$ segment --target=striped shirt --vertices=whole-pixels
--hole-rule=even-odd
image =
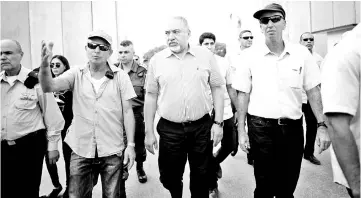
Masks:
[[[212,101],[208,91],[210,87],[215,87],[225,85],[225,81],[221,74],[214,55],[208,50],[201,47],[197,46],[195,47],[190,47],[188,51],[182,59],[171,52],[168,48],[158,53],[151,59],[146,80],[146,92],[158,94],[157,109],[160,116],[168,120],[175,122],[182,122],[198,120],[211,111],[212,107]]]

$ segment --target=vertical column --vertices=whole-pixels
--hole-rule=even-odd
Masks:
[[[31,42],[30,43],[29,17],[29,2],[13,2],[3,1],[0,2],[1,8],[1,39],[12,39],[16,40],[21,44],[24,55],[21,63],[25,67],[32,69],[31,58],[31,52],[30,48]]]
[[[40,66],[41,58],[41,41],[44,40],[48,42],[50,41],[54,42],[53,54],[63,54],[62,28],[61,21],[61,1],[54,2],[29,2],[29,15],[30,29],[31,47],[32,63],[32,67],[35,68]]]
[[[71,66],[78,65],[82,65],[86,63],[87,59],[85,50],[85,46],[87,41],[87,36],[92,29],[92,15],[91,10],[92,10],[90,1],[62,1],[62,18],[63,40],[64,56],[68,59]]]
[[[118,40],[117,42],[116,11],[116,6],[115,1],[91,1],[92,5],[93,23],[93,30],[101,29],[105,31],[112,37],[113,45],[112,44],[113,53],[110,59],[114,64],[117,60],[117,46]]]

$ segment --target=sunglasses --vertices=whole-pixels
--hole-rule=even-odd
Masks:
[[[314,38],[304,38],[303,41],[307,42],[308,41],[314,41]]]
[[[104,51],[108,51],[110,48],[111,47],[107,45],[97,44],[91,43],[87,43],[87,47],[90,49],[97,49],[95,48],[99,47],[99,50]]]
[[[280,21],[282,18],[283,20],[283,17],[278,15],[274,15],[276,16],[267,17],[263,17],[259,19],[260,23],[266,25],[268,24],[270,20],[274,23],[276,23]]]
[[[246,37],[241,37],[246,40],[251,39],[253,39],[253,36],[244,36]]]
[[[53,67],[60,68],[61,66],[61,64],[59,63],[54,63],[56,64],[52,63],[50,64],[50,68],[55,68]]]

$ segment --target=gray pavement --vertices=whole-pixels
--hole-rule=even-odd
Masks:
[[[346,190],[342,187],[332,182],[332,171],[330,161],[330,155],[328,150],[320,155],[316,154],[317,148],[316,149],[315,156],[321,161],[322,165],[318,166],[311,164],[309,161],[303,160],[302,165],[301,173],[297,188],[294,195],[300,198],[347,198],[348,196]],[[240,150],[235,157],[229,156],[222,164],[223,174],[223,178],[218,181],[221,198],[249,198],[253,197],[253,191],[255,187],[255,183],[253,173],[253,167],[246,163],[246,154]],[[144,198],[148,197],[155,198],[169,198],[170,196],[167,190],[165,190],[159,181],[159,175],[157,159],[157,155],[148,154],[147,160],[144,165],[145,170],[148,176],[148,182],[144,184],[139,183],[136,177],[135,165],[131,170],[129,178],[126,183],[127,198]],[[42,195],[50,193],[52,189],[51,181],[45,165],[44,163],[40,195]],[[187,198],[190,197],[189,186],[189,169],[188,163],[184,175],[184,190],[183,197]],[[60,181],[64,187],[65,181],[65,171],[62,155],[58,163]],[[99,181],[97,186],[93,189],[93,198],[101,198],[101,186]]]

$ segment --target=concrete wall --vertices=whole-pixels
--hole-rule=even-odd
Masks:
[[[165,44],[162,28],[164,21],[168,16],[181,15],[188,19],[192,31],[191,44],[198,44],[198,38],[200,34],[206,31],[214,32],[217,37],[217,41],[226,43],[230,48],[238,48],[237,40],[240,29],[236,27],[239,17],[243,23],[241,29],[250,29],[255,37],[254,44],[262,44],[264,37],[260,31],[259,22],[252,17],[254,12],[272,2],[280,3],[286,9],[286,16],[287,26],[284,32],[284,38],[293,42],[299,42],[299,35],[308,31],[315,33],[315,50],[323,56],[327,53],[328,48],[346,31],[352,28],[354,24],[359,23],[361,18],[360,13],[360,2],[344,2],[292,1],[279,1],[261,0],[247,1],[231,0],[226,2],[213,0],[185,0],[174,9],[174,5],[167,0],[152,1],[138,0],[121,0],[117,1],[59,1],[43,2],[39,1],[25,2],[13,2],[1,1],[1,39],[10,38],[18,40],[22,45],[24,53],[23,66],[30,68],[39,67],[41,40],[54,41],[54,54],[63,54],[68,58],[71,65],[85,64],[86,58],[85,51],[86,37],[91,30],[104,29],[112,36],[114,52],[110,60],[117,61],[117,47],[122,39],[129,39],[134,42],[136,51],[141,56],[151,48]]]

